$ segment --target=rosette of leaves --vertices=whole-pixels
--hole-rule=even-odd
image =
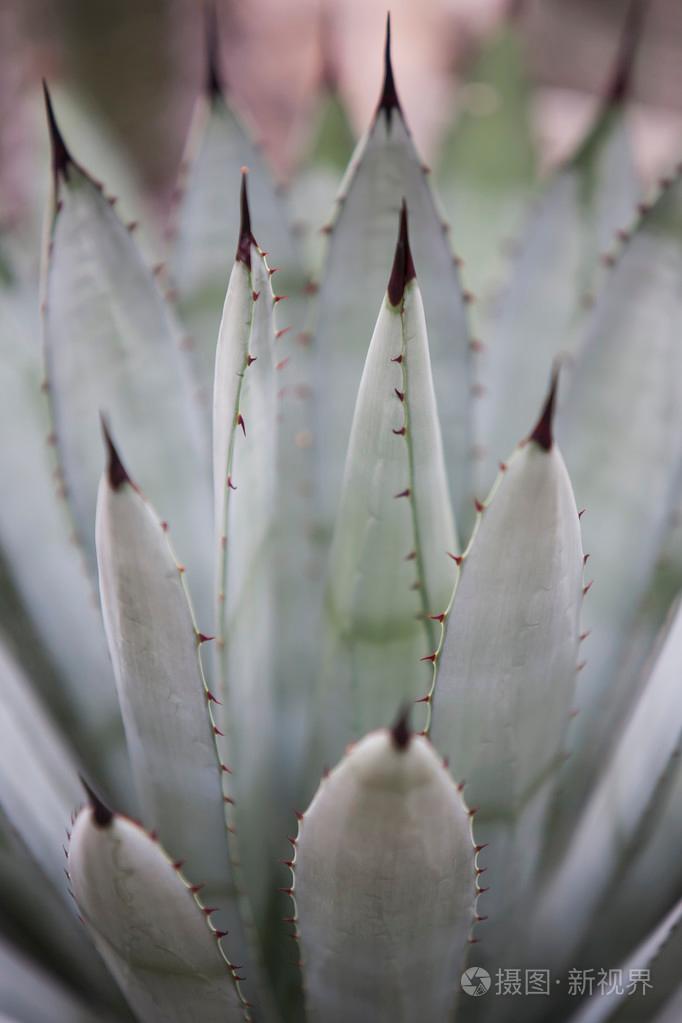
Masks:
[[[682,183],[675,172],[649,201],[638,198],[624,126],[621,83],[579,153],[542,188],[498,306],[478,315],[490,344],[470,330],[470,295],[398,99],[388,40],[381,102],[339,188],[317,283],[306,285],[283,199],[223,95],[215,66],[195,112],[169,269],[150,271],[105,189],[71,154],[47,97],[54,168],[41,297],[44,368],[33,283],[14,266],[11,237],[2,239],[2,403],[0,801],[2,892],[0,1013],[16,1021],[309,1019],[315,1021],[512,1020],[514,999],[461,996],[462,969],[542,968],[561,978],[572,967],[650,971],[654,989],[578,1001],[559,984],[547,998],[524,1002],[524,1019],[674,1021],[680,1007],[679,954],[681,801],[679,672],[682,653],[678,511],[682,462]],[[288,275],[289,301],[272,284],[278,263]],[[510,89],[508,44],[501,51]]]

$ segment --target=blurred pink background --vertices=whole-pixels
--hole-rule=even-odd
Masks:
[[[3,217],[21,208],[26,167],[36,158],[33,139],[23,117],[43,77],[75,86],[107,122],[137,168],[144,190],[161,213],[169,204],[193,103],[204,73],[204,15],[201,0],[0,0],[0,189]],[[381,73],[386,0],[217,0],[224,76],[232,102],[262,141],[279,176],[290,177],[301,154],[322,73],[335,79],[356,134],[366,126],[377,98]],[[551,164],[569,150],[586,126],[609,76],[629,0],[529,0],[513,4],[525,38],[529,74],[535,87],[534,126],[544,164]],[[422,155],[429,161],[457,107],[457,85],[480,41],[513,5],[503,0],[392,0],[394,63],[401,100]],[[678,156],[682,147],[682,4],[679,0],[641,0],[646,9],[630,103],[639,167],[648,179]]]

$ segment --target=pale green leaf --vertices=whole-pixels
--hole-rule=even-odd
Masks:
[[[354,146],[354,140],[341,99],[333,88],[324,93],[319,102],[308,150],[290,187],[289,200],[297,230],[301,234],[307,267],[317,273],[323,261],[325,249],[325,237],[320,228],[324,223],[333,204],[343,172],[352,154]]]
[[[271,829],[253,808],[273,805],[274,763],[273,677],[276,654],[274,527],[276,514],[277,404],[274,340],[274,301],[267,266],[250,233],[244,181],[242,193],[244,212],[239,248],[227,291],[218,343],[213,407],[215,536],[217,572],[218,663],[230,762],[235,771],[236,817],[246,884],[253,901],[257,919],[263,921],[275,856],[270,843]]]
[[[573,698],[579,641],[582,576],[582,550],[577,509],[562,456],[554,444],[548,449],[532,438],[513,454],[480,514],[477,531],[461,563],[459,577],[445,625],[445,637],[438,658],[432,710],[432,734],[436,746],[448,756],[455,776],[467,780],[467,796],[489,813],[512,817],[557,759]]]
[[[78,777],[78,767],[64,741],[45,712],[20,668],[0,645],[0,810],[8,835],[9,846],[7,854],[10,865],[13,858],[22,857],[21,865],[11,867],[5,881],[17,870],[20,885],[28,884],[33,870],[32,888],[38,893],[49,886],[58,900],[58,908],[52,895],[46,894],[43,924],[60,911],[63,918],[60,929],[61,936],[71,947],[63,951],[73,970],[73,956],[80,956],[81,968],[87,971],[86,987],[105,996],[109,994],[108,979],[88,943],[83,940],[67,890],[63,849],[74,808],[80,802],[82,789]],[[3,898],[3,915],[10,915],[11,898]]]
[[[94,562],[94,515],[101,460],[98,418],[101,411],[107,412],[130,456],[132,472],[153,501],[168,515],[181,556],[185,560],[202,619],[208,613],[210,559],[205,539],[209,534],[210,512],[208,457],[201,421],[178,332],[150,270],[144,264],[135,243],[97,185],[66,153],[53,125],[57,203],[51,225],[49,253],[46,269],[46,303],[44,325],[51,409],[67,494],[85,550]]]
[[[605,112],[575,157],[551,179],[532,210],[509,275],[483,329],[485,346],[480,362],[483,391],[477,410],[477,439],[482,446],[477,485],[484,490],[492,483],[498,463],[523,432],[530,412],[539,405],[551,365],[557,354],[575,353],[579,338],[579,326],[586,314],[586,296],[595,290],[600,274],[599,256],[611,252],[618,229],[627,229],[633,220],[639,189],[621,109]]]
[[[455,248],[463,258],[467,282],[478,296],[485,299],[489,288],[502,271],[505,246],[518,230],[522,211],[530,195],[535,179],[535,156],[531,133],[530,94],[519,34],[514,24],[510,22],[503,26],[485,43],[478,59],[457,91],[455,99],[460,111],[444,141],[437,168],[437,179],[446,212],[453,227]]]
[[[300,824],[293,870],[297,929],[301,948],[307,1009],[311,1023],[338,1023],[351,1019],[360,1023],[392,1023],[397,1020],[443,1021],[452,1018],[462,962],[476,911],[475,852],[471,838],[468,813],[449,774],[426,739],[400,732],[400,725],[393,732],[379,731],[364,737],[322,783]]]
[[[679,605],[647,682],[572,832],[563,857],[550,876],[541,900],[533,933],[546,955],[551,948],[566,962],[580,940],[587,935],[593,914],[639,825],[659,782],[682,736],[682,702],[679,698],[679,669],[682,652],[682,609]],[[563,921],[559,932],[552,922],[559,918]]]
[[[571,743],[575,753],[569,765],[570,782],[578,796],[585,792],[616,735],[637,691],[639,674],[622,670],[637,612],[650,584],[667,534],[671,512],[678,506],[682,471],[682,348],[678,342],[682,325],[682,250],[676,230],[682,210],[682,181],[678,178],[643,217],[632,240],[625,245],[587,327],[580,360],[559,413],[558,431],[579,505],[587,508],[583,521],[585,549],[590,553],[590,570],[595,582],[584,607],[584,628],[593,630],[585,646],[586,666],[580,677],[577,701],[581,712],[575,722]]]
[[[472,446],[470,396],[472,383],[468,325],[464,297],[446,230],[395,95],[388,52],[384,94],[371,126],[356,148],[336,201],[325,267],[321,278],[314,320],[315,386],[317,417],[315,443],[320,525],[324,539],[330,538],[342,486],[344,460],[349,440],[353,409],[377,309],[383,294],[395,243],[395,228],[402,199],[407,201],[412,223],[412,249],[421,280],[440,422],[452,504],[464,523],[469,513],[471,497],[470,460]]]
[[[432,664],[418,664],[435,650],[440,629],[430,618],[446,608],[454,581],[454,565],[446,554],[456,549],[455,527],[450,505],[423,308],[407,240],[406,214],[404,209],[393,271],[370,344],[355,407],[340,504],[329,561],[323,617],[322,663],[317,700],[317,769],[340,756],[346,743],[381,725],[387,710],[407,699],[415,700],[428,690]]]
[[[267,239],[271,266],[281,268],[277,286],[287,295],[300,290],[303,282],[298,249],[289,224],[286,206],[275,186],[261,150],[251,141],[246,130],[226,104],[222,92],[199,96],[196,104],[185,154],[181,196],[170,267],[183,315],[192,339],[199,383],[209,402],[212,387],[216,340],[232,253],[239,233],[239,206],[230,198],[237,194],[241,168],[248,167],[256,237]]]
[[[676,899],[682,886],[682,864],[671,861],[670,850],[682,846],[682,770],[679,748],[675,747],[664,770],[656,780],[655,786],[636,827],[630,830],[620,848],[618,861],[591,920],[591,926],[579,953],[582,961],[614,961],[622,959],[665,914]]]
[[[66,862],[62,848],[68,841],[68,831],[62,830],[60,855],[57,859],[61,874],[50,878],[42,869],[28,846],[0,806],[0,900],[3,909],[0,928],[3,938],[29,951],[34,961],[69,984],[73,990],[82,991],[93,1005],[114,1007],[126,1020],[130,1018],[119,991],[93,947],[76,915],[73,901],[66,897],[68,881],[63,872]]]
[[[141,1023],[192,1023],[199,1018],[204,1023],[227,1023],[248,1019],[240,990],[216,934],[195,894],[158,843],[132,821],[119,816],[111,817],[104,807],[83,809],[76,820],[69,848],[69,867],[75,899],[95,944]]]
[[[14,639],[24,667],[43,699],[90,769],[111,792],[124,800],[127,778],[125,746],[116,693],[94,593],[85,572],[82,557],[71,537],[72,527],[54,475],[54,461],[48,443],[49,419],[44,395],[41,391],[42,363],[38,340],[37,293],[16,279],[0,289],[1,328],[0,333],[0,427],[4,440],[0,448],[0,476],[5,482],[0,509],[0,549],[8,580],[2,584],[6,594],[8,585],[15,589],[20,607],[5,608],[5,626]],[[34,655],[42,643],[47,663],[40,663]]]
[[[0,796],[2,810],[20,835],[41,868],[58,890],[63,890],[63,861],[62,846],[73,808],[79,803],[82,792],[78,777],[78,766],[70,751],[45,712],[18,664],[14,662],[4,647],[0,646],[0,670],[2,699],[0,703],[0,757],[2,762]]]
[[[578,515],[566,467],[549,431],[553,390],[533,436],[513,454],[479,515],[477,528],[462,561],[454,596],[446,618],[444,639],[438,654],[430,733],[437,748],[448,757],[453,776],[464,784],[468,803],[477,807],[474,832],[478,843],[490,843],[484,855],[491,891],[485,900],[485,912],[498,923],[487,935],[483,951],[490,955],[511,938],[508,915],[519,910],[538,871],[549,801],[573,702],[578,658],[583,558]]]
[[[204,680],[199,653],[201,638],[195,624],[183,580],[183,572],[169,545],[162,523],[128,478],[109,440],[109,469],[101,483],[97,511],[97,548],[103,616],[121,704],[132,767],[146,825],[156,830],[172,857],[185,861],[187,876],[196,884],[203,884],[206,899],[220,910],[219,926],[228,929],[240,963],[248,954],[241,929],[237,894],[230,859],[225,816],[224,772],[217,751],[212,699]]]

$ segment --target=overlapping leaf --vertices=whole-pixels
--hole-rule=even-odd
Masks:
[[[563,741],[574,696],[579,641],[582,576],[582,551],[577,510],[563,459],[553,442],[551,422],[556,379],[542,415],[529,441],[515,452],[498,479],[497,486],[479,513],[478,527],[461,563],[457,585],[446,620],[444,641],[438,653],[430,732],[437,749],[447,756],[455,778],[466,783],[466,799],[477,808],[475,840],[491,845],[484,854],[491,890],[485,910],[497,919],[496,929],[485,936],[488,954],[511,936],[504,928],[506,912],[519,905],[537,875],[553,775],[559,766]]]
[[[122,441],[130,452],[132,471],[150,496],[172,521],[178,549],[186,563],[199,610],[209,620],[209,560],[204,539],[209,533],[209,474],[202,426],[178,332],[151,273],[144,264],[134,242],[108,202],[100,187],[71,159],[50,112],[56,197],[46,271],[44,324],[51,410],[67,495],[85,551],[94,560],[94,512],[101,461],[98,418],[101,410],[111,415]]]
[[[69,898],[64,873],[63,849],[73,809],[80,800],[81,788],[77,773],[78,767],[63,739],[56,730],[19,667],[0,645],[0,812],[9,843],[6,858],[10,861],[23,854],[24,862],[10,868],[21,885],[26,867],[35,871],[33,887],[37,894],[47,888],[44,923],[54,914],[61,913],[60,936],[68,947],[62,955],[72,970],[75,957],[85,974],[81,984],[93,997],[111,998],[110,982],[88,943],[84,941]],[[11,900],[7,897],[3,902],[6,921],[11,912]]]
[[[682,646],[682,611],[678,608],[647,683],[598,780],[572,833],[565,854],[549,878],[540,905],[536,934],[540,938],[545,954],[553,945],[555,954],[566,961],[582,938],[587,935],[592,915],[637,831],[661,778],[679,747],[682,736],[682,705],[679,699],[679,669]],[[551,924],[559,915],[563,923],[560,934]]]
[[[394,245],[395,225],[402,200],[407,202],[413,225],[411,244],[423,285],[424,303],[451,499],[457,514],[466,507],[463,522],[468,515],[471,490],[469,463],[472,446],[470,416],[471,367],[465,298],[447,234],[398,102],[390,61],[390,36],[387,40],[386,73],[381,101],[369,131],[359,142],[337,196],[335,215],[329,226],[330,241],[316,304],[314,336],[316,367],[314,382],[317,403],[316,460],[322,536],[330,537],[342,485],[344,460],[349,440],[353,408],[373,326],[374,312],[382,296]]]
[[[631,241],[626,244],[589,321],[579,362],[559,417],[558,431],[579,504],[587,508],[583,528],[595,585],[585,605],[584,627],[592,630],[586,649],[586,666],[579,683],[578,702],[581,712],[575,722],[572,745],[576,753],[570,764],[571,783],[578,794],[585,792],[608,751],[636,693],[639,677],[636,671],[625,672],[628,640],[639,606],[649,588],[673,510],[678,506],[682,476],[682,349],[678,343],[682,320],[682,251],[679,240],[682,183],[678,176],[644,215]]]
[[[449,775],[426,739],[409,735],[404,720],[391,732],[375,732],[361,740],[323,782],[300,824],[294,863],[294,890],[297,929],[301,946],[307,1006],[311,1019],[334,1023],[351,1018],[359,1023],[391,1023],[395,1020],[443,1020],[451,1018],[457,994],[457,979],[475,913],[475,857],[467,811]]]
[[[601,273],[599,256],[611,253],[617,231],[629,228],[634,218],[639,189],[622,107],[623,83],[618,74],[612,92],[599,118],[574,157],[556,173],[536,201],[507,280],[484,327],[485,348],[480,361],[483,392],[477,407],[477,440],[482,448],[477,482],[484,492],[492,484],[498,462],[523,431],[528,411],[539,404],[551,364],[557,355],[575,351],[580,337],[579,328]]]
[[[172,856],[184,861],[189,879],[204,886],[206,899],[220,911],[217,921],[231,932],[233,949],[243,963],[248,955],[240,921],[239,901],[230,861],[225,815],[224,770],[219,759],[211,706],[214,696],[206,689],[199,653],[202,636],[196,628],[183,582],[183,572],[170,547],[162,524],[131,482],[108,436],[109,466],[100,486],[97,514],[97,548],[102,609],[126,731],[133,773],[147,825],[155,829]]]
[[[325,596],[316,734],[318,751],[316,770],[340,755],[346,743],[381,725],[387,708],[424,695],[432,667],[428,657],[435,648],[439,626],[428,616],[437,615],[447,606],[454,579],[454,567],[446,552],[455,550],[456,534],[450,506],[423,309],[407,235],[407,214],[404,206],[393,269],[369,349],[354,413],[340,505],[330,556]]]
[[[680,996],[679,987],[679,961],[682,914],[682,901],[679,901],[654,930],[640,944],[616,974],[617,983],[612,988],[596,993],[575,1016],[571,1017],[570,1023],[637,1023],[644,1019],[657,1023],[674,1023],[679,1017]],[[623,982],[618,981],[619,976],[623,978]]]
[[[91,771],[130,808],[126,798],[126,759],[122,725],[100,619],[79,552],[71,537],[72,528],[54,476],[53,460],[48,443],[49,421],[41,386],[42,368],[37,336],[37,310],[31,307],[37,296],[17,278],[0,287],[2,326],[0,333],[0,428],[4,439],[0,447],[0,475],[5,482],[0,509],[0,551],[7,577],[2,583],[3,599],[12,601],[4,610],[3,624],[36,688]]]
[[[271,266],[281,267],[281,288],[288,294],[300,291],[303,283],[299,252],[289,223],[286,206],[275,185],[260,148],[256,146],[225,100],[217,64],[217,52],[209,53],[209,73],[206,93],[197,99],[183,164],[183,179],[180,184],[181,196],[171,254],[171,269],[183,316],[191,334],[199,382],[208,400],[212,387],[216,340],[229,269],[228,258],[239,232],[239,207],[228,198],[236,195],[242,169],[249,168],[256,237],[267,238]],[[218,46],[215,38],[209,42],[212,47]]]
[[[0,973],[2,977],[0,988],[0,1020],[4,1023],[42,1023],[49,1019],[51,1023],[111,1023],[121,1019],[120,1015],[111,1015],[80,1000],[64,986],[5,941],[0,940]]]
[[[236,815],[247,887],[253,898],[257,920],[262,921],[268,899],[273,853],[269,840],[274,816],[266,827],[256,808],[274,805],[274,683],[278,629],[274,604],[277,569],[275,542],[277,511],[278,404],[276,391],[274,299],[266,263],[252,236],[245,177],[242,184],[242,219],[237,253],[226,297],[217,348],[213,412],[214,501],[217,582],[218,666],[231,765],[235,770]]]
[[[444,142],[437,169],[437,180],[447,214],[453,226],[455,247],[464,260],[467,281],[484,303],[503,269],[505,252],[519,228],[522,212],[531,194],[535,177],[535,158],[531,129],[529,84],[526,79],[521,42],[516,26],[510,21],[485,42],[481,54],[454,98],[462,108]],[[476,316],[478,305],[471,310]]]
[[[161,1019],[170,1023],[190,1023],[198,1018],[207,1023],[231,1023],[249,1018],[235,973],[222,951],[222,935],[209,924],[210,907],[203,905],[158,843],[131,820],[113,815],[105,807],[97,803],[82,810],[76,821],[69,846],[69,867],[75,898],[96,947],[121,986],[137,1018],[144,1023],[154,1023]]]

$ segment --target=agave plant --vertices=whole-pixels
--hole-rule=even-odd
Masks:
[[[1,590],[0,816],[2,894],[0,1012],[16,1021],[352,1020],[363,1021],[678,1020],[682,1007],[679,975],[682,819],[680,542],[676,516],[682,482],[682,180],[679,169],[642,203],[624,125],[625,61],[597,122],[576,155],[543,186],[532,181],[513,24],[490,47],[480,74],[501,75],[502,112],[484,127],[464,115],[446,146],[441,178],[457,241],[458,210],[489,211],[505,232],[531,192],[535,199],[503,289],[476,311],[400,106],[387,35],[384,83],[376,114],[341,183],[315,284],[307,279],[318,248],[301,244],[261,156],[225,102],[215,57],[194,114],[167,267],[148,268],[114,201],[67,149],[46,91],[53,175],[41,291],[45,386],[28,275],[16,266],[12,237],[3,239]],[[484,288],[493,283],[486,240],[478,238],[476,276]],[[307,170],[311,199],[329,177],[328,165]],[[290,298],[272,290],[277,263]]]

